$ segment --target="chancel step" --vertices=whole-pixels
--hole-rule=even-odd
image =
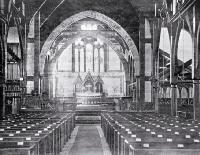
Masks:
[[[101,120],[101,115],[100,117],[101,112],[100,107],[101,109],[100,105],[90,105],[82,104],[84,105],[79,105],[76,107],[76,111],[75,122],[77,124],[100,124]]]

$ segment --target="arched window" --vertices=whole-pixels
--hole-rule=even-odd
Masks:
[[[178,59],[184,63],[191,59],[192,59],[192,39],[190,34],[186,30],[182,29],[180,33],[178,44],[177,57]]]
[[[104,48],[101,48],[100,51],[100,72],[104,72]]]
[[[86,72],[94,70],[93,69],[93,46],[90,44],[86,44]]]
[[[193,98],[193,88],[191,86],[189,89],[189,98]]]
[[[186,90],[186,88],[182,88],[181,93],[181,97],[184,98],[188,98],[187,88]]]
[[[94,72],[98,72],[98,49],[96,47],[94,50]]]
[[[171,88],[169,86],[166,90],[166,98],[171,98]]]
[[[75,72],[79,72],[79,54],[78,49],[75,49]]]
[[[177,98],[180,98],[179,88],[177,88]]]
[[[81,49],[80,50],[80,72],[84,72],[84,48],[83,48]]]
[[[171,47],[169,34],[168,29],[166,27],[162,27],[161,29],[160,40],[159,48],[165,52],[167,52],[169,55],[171,51]]]
[[[21,51],[20,47],[19,36],[17,27],[10,27],[8,31],[7,42],[7,52],[8,50],[7,59],[7,79],[12,80],[16,80],[20,78],[20,60],[17,60],[22,58],[21,55]],[[28,65],[27,69],[29,73],[29,68],[33,73],[33,66],[30,67],[30,69]],[[18,58],[13,57],[13,55],[16,55]],[[32,66],[33,64],[33,59],[32,61]]]
[[[164,98],[164,91],[162,87],[160,87],[159,92],[159,98]]]

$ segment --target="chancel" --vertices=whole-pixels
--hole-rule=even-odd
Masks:
[[[67,0],[0,0],[0,155],[167,155],[200,155],[200,27],[200,0],[194,0]]]

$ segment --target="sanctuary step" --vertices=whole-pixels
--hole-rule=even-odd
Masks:
[[[100,124],[101,117],[99,116],[76,116],[76,124]]]
[[[100,124],[101,120],[100,111],[101,113],[100,108],[98,105],[79,105],[76,107],[76,111],[75,122],[77,124]]]

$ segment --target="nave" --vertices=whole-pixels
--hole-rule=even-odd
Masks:
[[[200,51],[200,0],[71,0],[0,0],[0,155],[59,155],[68,154],[137,155],[200,155],[200,149]]]
[[[25,112],[15,115],[9,115],[0,120],[0,154],[5,155],[87,155],[95,154],[100,155],[160,155],[170,154],[168,155],[199,155],[200,149],[200,121],[187,120],[176,117],[172,117],[168,115],[159,114],[152,112],[129,112],[103,111],[100,113],[101,119],[101,123],[99,124],[80,122],[76,125],[76,114],[73,112],[58,113],[52,112]]]

